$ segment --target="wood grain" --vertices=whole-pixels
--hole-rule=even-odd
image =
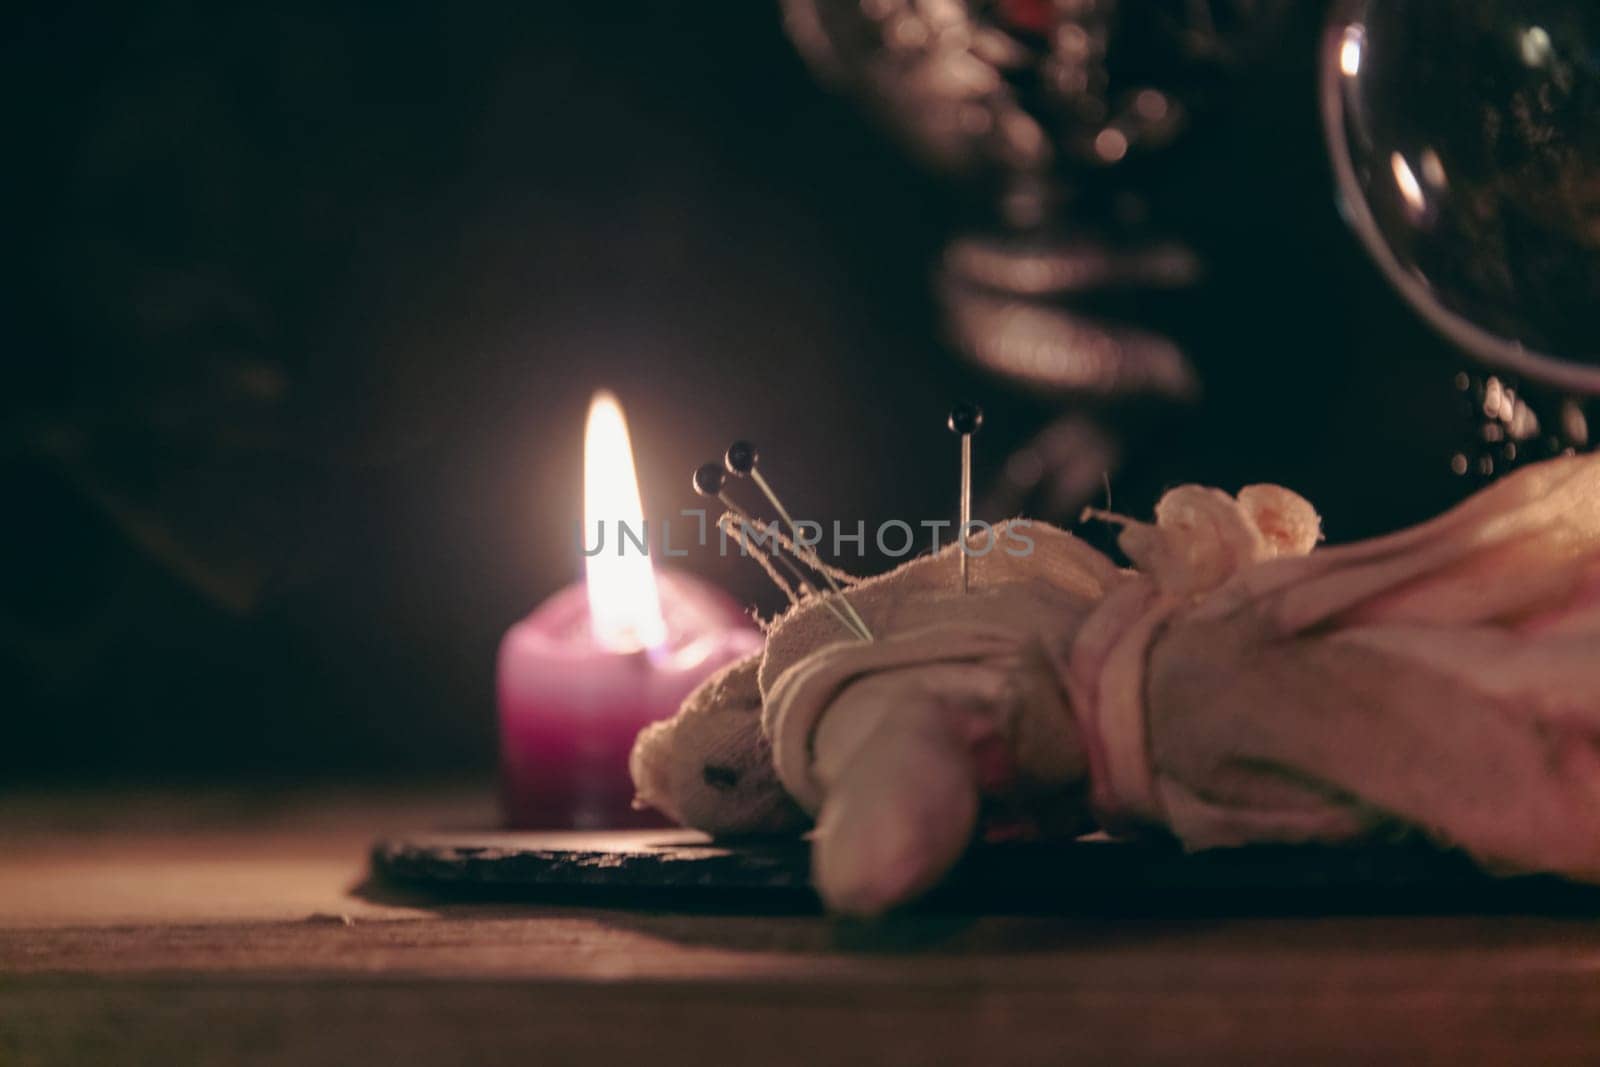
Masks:
[[[0,1064],[606,1063],[647,1058],[651,1064],[970,1063],[1491,1063],[1594,1062],[1600,1055],[1600,922],[1582,915],[1261,917],[905,916],[869,927],[806,915],[722,915],[395,900],[360,884],[360,850],[401,811],[354,796],[205,820],[186,815],[68,820],[0,814]],[[206,897],[245,876],[188,882],[202,858],[219,872],[241,862],[263,886],[221,904]],[[130,866],[145,872],[115,910],[95,902],[95,882],[116,884]],[[63,887],[60,864],[73,855],[79,887],[46,909],[39,894]],[[294,906],[271,903],[275,885]]]

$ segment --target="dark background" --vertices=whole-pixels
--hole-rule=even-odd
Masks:
[[[754,437],[793,510],[826,519],[938,518],[952,510],[957,468],[942,414],[954,396],[977,398],[990,412],[978,449],[978,483],[1063,407],[968,370],[941,340],[929,275],[960,206],[849,99],[818,87],[784,37],[776,5],[759,2],[324,5],[306,10],[158,2],[61,4],[13,19],[3,50],[9,157],[0,178],[15,232],[7,241],[0,585],[0,780],[488,771],[493,761],[493,655],[503,629],[579,572],[569,527],[578,506],[582,416],[593,388],[616,389],[631,419],[648,510],[659,515],[693,504],[686,473],[738,435]],[[1317,4],[1303,4],[1271,56],[1247,72],[1185,159],[1177,219],[1210,267],[1201,287],[1151,313],[1188,347],[1206,382],[1199,408],[1142,415],[1115,505],[1140,514],[1174,481],[1287,482],[1317,503],[1336,542],[1427,516],[1465,491],[1446,466],[1465,430],[1450,379],[1461,366],[1391,296],[1336,215],[1313,104]],[[698,553],[684,564],[769,609],[777,602],[753,566]]]

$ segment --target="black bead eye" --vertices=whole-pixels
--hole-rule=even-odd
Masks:
[[[738,787],[739,775],[737,769],[718,765],[707,764],[703,766],[702,777],[706,785],[715,790],[722,792],[731,791]]]
[[[715,462],[709,462],[697,468],[693,475],[692,485],[696,493],[705,497],[717,497],[724,487],[726,476],[722,466]]]
[[[963,436],[974,434],[983,426],[983,413],[981,407],[969,402],[960,402],[953,406],[948,417],[948,426],[951,431]]]
[[[758,459],[758,453],[756,448],[751,442],[740,440],[729,446],[725,456],[725,464],[728,471],[739,476],[745,476],[755,469]]]

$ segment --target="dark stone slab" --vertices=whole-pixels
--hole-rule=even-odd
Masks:
[[[1170,842],[1129,842],[1087,838],[1076,840],[978,845],[923,907],[963,912],[1214,913],[1293,914],[1515,912],[1600,914],[1600,890],[1539,876],[1497,877],[1484,873],[1460,855],[1414,844],[1346,848],[1267,846],[1189,854]],[[808,844],[797,840],[719,843],[691,831],[428,833],[382,840],[373,847],[373,871],[385,885],[432,897],[761,912],[816,909],[817,901],[809,885]]]

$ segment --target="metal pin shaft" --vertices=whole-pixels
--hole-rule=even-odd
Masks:
[[[798,553],[803,551],[810,555],[816,555],[807,548],[803,548],[801,536],[797,525],[757,468],[752,468],[749,473],[750,477],[767,498],[789,528]],[[834,594],[838,596],[844,610],[848,614],[861,638],[869,641],[873,639],[870,629],[851,603],[833,577],[825,570],[818,568]]]
[[[808,594],[816,597],[850,633],[860,636],[853,622],[827,597],[821,595],[810,580],[782,554],[781,550],[774,552],[773,557]],[[758,530],[764,525],[752,517],[723,493],[718,493],[717,498],[746,529],[754,528]]]
[[[958,542],[959,546],[959,564],[961,592],[965,596],[969,590],[969,555],[966,544],[971,517],[971,480],[972,434],[961,434],[960,521]]]

